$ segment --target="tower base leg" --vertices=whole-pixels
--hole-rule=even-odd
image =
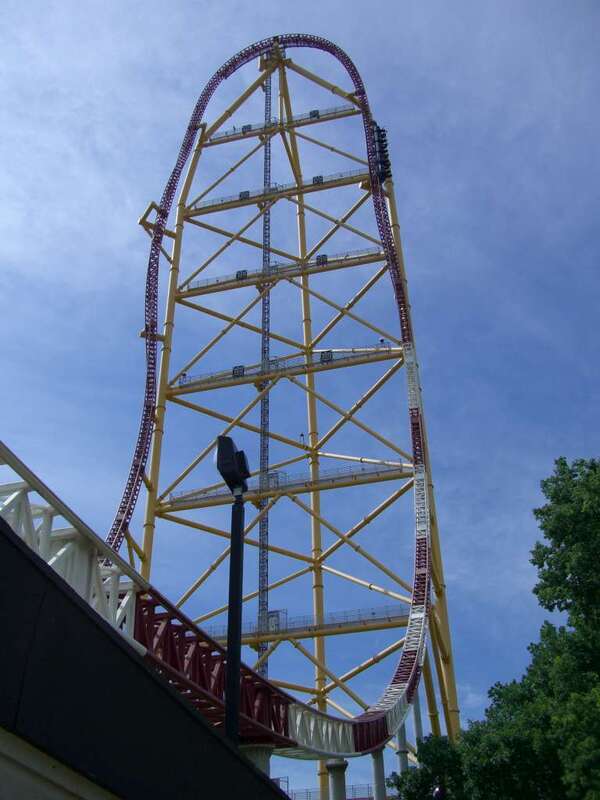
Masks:
[[[273,751],[272,747],[264,745],[246,745],[241,748],[242,753],[259,769],[268,776],[270,775],[270,758]]]
[[[386,800],[385,773],[384,766],[383,749],[380,749],[372,754],[373,764],[373,780],[374,800]]]
[[[341,759],[334,759],[326,762],[329,780],[329,800],[346,800],[346,787],[345,774],[348,764],[347,760]]]

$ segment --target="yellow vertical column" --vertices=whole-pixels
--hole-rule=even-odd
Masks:
[[[322,552],[320,491],[315,491],[310,494],[311,514],[311,554],[315,562],[312,572],[313,578],[312,592],[313,596],[313,612],[317,626],[322,626],[324,619],[324,596],[323,571],[318,561]],[[316,401],[314,394],[315,384],[313,372],[306,374],[307,399],[308,442],[311,449],[309,460],[311,481],[316,483],[319,478],[319,460],[316,447],[318,442],[318,423]],[[312,328],[310,295],[308,291],[309,277],[303,274],[301,281],[302,287],[302,308],[303,340],[306,350],[307,363],[312,357]],[[302,258],[306,257],[307,248],[306,243],[305,216],[303,197],[299,194],[297,211],[299,246],[299,253]],[[328,709],[322,692],[326,684],[326,674],[318,664],[315,668],[315,688],[318,693],[317,708],[324,712]],[[322,760],[319,764],[320,797],[327,800],[329,788],[326,761]],[[325,640],[323,636],[318,636],[313,639],[315,656],[319,664],[325,664]]]
[[[430,514],[432,565],[432,574],[436,600],[435,605],[437,609],[443,638],[448,650],[442,657],[434,658],[440,686],[446,689],[441,691],[443,708],[447,724],[449,737],[455,739],[460,731],[460,721],[449,625],[447,607],[443,567],[430,463],[426,425],[423,417],[422,422],[425,455],[428,477],[428,495]],[[389,178],[384,185],[398,259],[398,266],[408,307],[410,306],[403,254],[399,221],[394,191],[393,179]],[[432,647],[437,650],[435,642],[432,641]],[[434,657],[439,654],[434,651]]]
[[[306,373],[308,442],[310,447],[309,464],[311,481],[317,482],[319,478],[319,460],[316,450],[318,439],[318,419],[316,401],[314,394],[315,382],[313,373]],[[311,307],[308,275],[301,275],[301,299],[303,342],[305,346],[307,364],[312,360],[312,330]],[[317,692],[316,704],[319,711],[327,712],[327,705],[323,692],[326,682],[326,674],[320,665],[326,664],[325,643],[323,636],[313,638],[314,654],[319,664],[315,666],[315,688]],[[322,549],[320,491],[315,491],[310,494],[311,516],[311,554],[314,559],[318,559],[322,553]],[[318,626],[323,625],[324,613],[324,596],[323,571],[319,563],[315,563],[312,571],[313,579],[312,594],[314,618]],[[297,208],[298,250],[301,259],[305,259],[307,252],[305,211],[303,195],[299,192]],[[280,109],[285,112],[286,120],[290,121],[293,115],[285,71],[285,67],[282,63],[279,70],[280,82]],[[288,127],[292,165],[296,182],[300,185],[302,181],[301,168],[296,136],[292,127]],[[320,796],[321,800],[328,800],[329,794],[328,773],[325,760],[320,760],[318,769]]]
[[[185,208],[191,185],[197,166],[201,151],[206,127],[202,126],[184,183],[177,207],[175,225],[175,236],[172,249],[168,283],[165,317],[162,334],[163,338],[158,381],[157,396],[154,414],[155,419],[150,462],[149,479],[144,521],[142,577],[150,579],[153,546],[154,540],[160,466],[163,439],[170,363],[174,326],[175,307],[180,266],[185,215]]]

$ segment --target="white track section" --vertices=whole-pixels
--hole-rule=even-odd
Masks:
[[[419,543],[425,539],[427,546],[427,566],[419,568],[426,574],[430,573],[430,515],[427,486],[428,478],[426,468],[421,465],[415,465],[414,474],[415,544],[415,553]],[[407,681],[389,684],[378,702],[370,707],[368,711],[386,711],[387,726],[390,733],[396,734],[409,712],[410,704],[407,699]],[[404,651],[416,651],[420,674],[425,657],[428,628],[428,615],[429,589],[427,589],[425,604],[412,603],[410,609]],[[417,410],[422,421],[423,415],[418,367],[414,345],[410,343],[404,343],[404,355],[407,380],[409,412]],[[416,574],[420,571],[415,558],[415,568]]]
[[[136,650],[142,654],[146,651],[133,637],[136,595],[148,586],[141,577],[132,569],[29,469],[14,454],[4,443],[0,442],[0,462],[12,470],[15,480],[0,486],[0,514],[20,538],[51,567],[102,617],[123,635]]]
[[[290,737],[298,742],[299,747],[292,750],[276,750],[277,754],[295,758],[315,759],[315,755],[329,756],[334,754],[340,757],[352,757],[357,755],[354,744],[352,723],[348,720],[340,719],[319,713],[302,704],[297,703],[290,705],[288,715]]]

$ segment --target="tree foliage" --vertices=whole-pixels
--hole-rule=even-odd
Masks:
[[[420,769],[408,771],[400,776],[393,772],[388,781],[388,787],[397,789],[402,800],[420,800],[420,798],[432,798],[435,787],[441,785],[445,788],[448,800],[469,800],[464,791],[464,780],[461,756],[459,750],[450,743],[446,737],[436,737],[430,736],[423,740],[418,746],[418,754]]]
[[[546,622],[541,628],[539,641],[530,645],[531,661],[521,680],[493,686],[489,691],[490,704],[482,721],[471,722],[455,745],[444,738],[429,737],[421,743],[418,753],[421,768],[389,779],[403,800],[430,800],[435,785],[442,781],[451,800],[600,800],[600,579],[600,461],[579,459],[570,464],[563,457],[556,461],[554,474],[540,484],[547,503],[534,511],[545,541],[536,543],[531,558],[539,573],[534,591],[543,609],[565,612],[567,625],[558,627]]]
[[[575,460],[571,466],[563,457],[556,461],[554,474],[542,482],[542,490],[548,502],[534,512],[547,543],[538,542],[532,552],[532,563],[537,567],[539,580],[534,590],[543,608],[567,612],[570,625],[575,628],[598,629],[600,621],[600,581],[598,577],[598,568],[600,564],[600,462],[596,460]]]

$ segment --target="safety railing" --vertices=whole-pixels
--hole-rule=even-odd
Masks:
[[[375,247],[363,249],[351,250],[331,255],[320,254],[304,262],[273,262],[269,264],[266,270],[261,269],[255,270],[239,269],[232,273],[225,275],[192,282],[186,288],[191,290],[219,284],[259,279],[264,280],[266,275],[281,275],[290,270],[296,271],[300,268],[308,269],[320,266],[324,266],[371,256],[383,255],[381,248]]]
[[[304,190],[308,187],[329,183],[366,174],[364,169],[358,169],[325,175],[316,175],[308,182],[306,182],[299,187],[295,182],[283,184],[276,183],[269,186],[251,190],[245,190],[233,195],[212,199],[208,199],[194,204],[190,207],[193,211],[212,206],[216,207],[237,201],[246,201],[260,198],[269,195],[289,191],[295,189]]]
[[[344,611],[330,612],[324,615],[322,623],[317,623],[314,615],[297,615],[289,617],[286,610],[274,610],[269,612],[269,621],[268,628],[269,632],[291,632],[316,628],[336,627],[341,625],[372,621],[392,620],[406,615],[406,609],[398,605],[386,605],[380,607],[366,608]],[[205,632],[214,639],[224,639],[227,632],[227,625],[215,625],[204,628]],[[245,621],[242,626],[242,635],[250,635],[259,633],[257,621]]]
[[[374,796],[373,788],[371,784],[357,785],[346,786],[346,800],[373,800]],[[288,794],[291,800],[321,800],[321,793],[319,788],[311,789],[289,790]]]
[[[147,586],[136,571],[132,569],[27,467],[4,443],[0,442],[0,461],[3,465],[4,479],[0,488],[0,514],[20,538],[65,580],[94,610],[133,643],[133,636],[137,597]]]
[[[351,105],[345,105],[323,109],[314,109],[294,116],[285,124],[292,125],[308,121],[325,121],[329,118],[334,118],[342,114],[357,113],[357,109]],[[261,122],[232,127],[224,131],[216,133],[211,137],[210,141],[213,142],[239,134],[249,134],[267,130],[280,124],[280,119],[276,116],[272,116],[270,123]]]
[[[195,376],[182,373],[177,382],[180,387],[203,383],[226,382],[239,383],[241,379],[255,378],[268,375],[303,372],[307,367],[319,367],[324,368],[332,363],[358,361],[363,361],[371,355],[379,355],[391,352],[393,348],[391,342],[383,341],[379,344],[363,346],[315,351],[308,358],[304,355],[269,359],[268,365],[257,364],[249,365],[235,365],[231,369],[215,372],[205,373]]]
[[[322,483],[340,481],[344,479],[368,475],[371,476],[384,475],[397,472],[402,468],[398,466],[376,465],[363,465],[359,467],[347,467],[325,470],[320,470],[318,483]],[[307,472],[290,474],[285,471],[272,471],[267,474],[265,484],[268,489],[290,489],[305,486],[313,486],[315,483]],[[227,486],[220,487],[172,493],[168,496],[172,505],[186,501],[204,500],[231,494]],[[258,476],[248,480],[248,492],[258,491],[260,487],[260,480]]]

